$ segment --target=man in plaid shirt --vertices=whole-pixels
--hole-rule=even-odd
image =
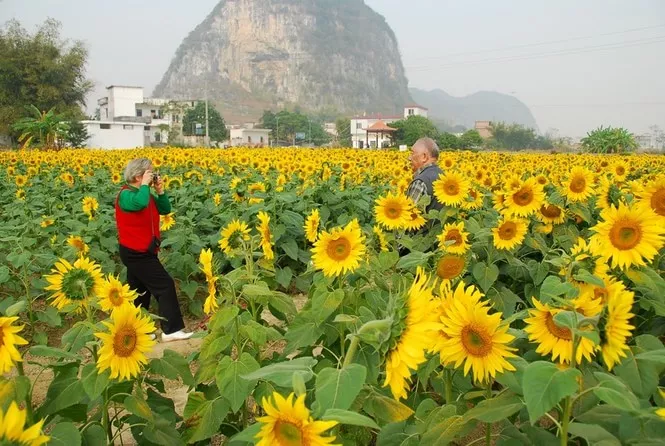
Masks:
[[[439,155],[439,148],[436,142],[430,138],[421,138],[413,145],[411,153],[409,157],[414,174],[414,178],[407,190],[407,194],[416,204],[425,195],[429,196],[431,200],[425,210],[427,214],[430,209],[439,210],[443,207],[433,194],[433,182],[443,173],[436,163],[437,163]]]

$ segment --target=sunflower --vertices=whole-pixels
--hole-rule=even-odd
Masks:
[[[335,436],[322,436],[324,432],[336,426],[338,421],[314,421],[305,405],[305,394],[296,398],[292,392],[287,398],[282,397],[278,392],[273,392],[271,400],[263,398],[261,406],[267,415],[256,418],[262,427],[255,437],[257,441],[256,446],[323,446],[327,445],[334,446]]]
[[[456,224],[450,223],[445,225],[441,234],[437,238],[439,242],[439,249],[452,254],[464,254],[469,250],[468,237],[468,233],[464,229],[464,222],[460,222]]]
[[[657,415],[663,419],[665,420],[665,408],[661,408],[661,409],[656,410],[656,415]],[[661,389],[659,389],[659,393],[662,399],[665,399],[665,391]]]
[[[480,192],[473,188],[469,190],[469,195],[466,200],[462,202],[461,207],[465,210],[474,210],[483,208],[484,195]]]
[[[132,304],[137,297],[138,299],[138,293],[130,288],[128,284],[123,284],[116,276],[108,275],[99,288],[100,305],[102,310],[106,312],[110,312],[116,308],[126,304]]]
[[[27,413],[27,409],[20,409],[16,402],[12,401],[6,412],[0,409],[0,443],[12,445],[35,446],[39,446],[46,443],[50,440],[49,436],[43,435],[42,428],[44,421],[43,419],[26,429]]]
[[[403,228],[409,231],[415,231],[423,227],[426,223],[426,219],[422,215],[420,210],[416,207],[412,206],[410,210],[406,216],[406,222]]]
[[[629,207],[621,203],[618,208],[613,206],[601,212],[600,217],[603,221],[590,229],[595,233],[591,239],[592,243],[591,248],[595,254],[611,261],[613,267],[625,268],[633,265],[640,266],[646,265],[645,259],[651,261],[663,246],[665,241],[665,228],[662,224],[662,220],[651,209],[644,206]]]
[[[24,200],[26,196],[26,193],[24,189],[18,189],[15,194],[16,199],[20,200]]]
[[[535,178],[530,178],[525,181],[520,182],[519,186],[506,193],[504,203],[507,209],[507,212],[514,216],[522,217],[526,217],[535,213],[542,205],[545,199],[545,195],[541,186],[537,183]]]
[[[381,252],[387,252],[388,250],[388,243],[385,234],[379,225],[375,225],[373,228],[373,233],[376,237],[376,239],[378,242],[378,246]]]
[[[536,214],[536,218],[543,223],[548,224],[554,225],[563,223],[567,219],[564,211],[561,207],[551,204],[547,203],[543,203]]]
[[[98,201],[93,197],[87,196],[82,199],[82,209],[84,214],[88,215],[90,221],[94,218],[95,214],[99,207]]]
[[[611,169],[615,182],[624,182],[629,172],[628,167],[625,162],[620,160],[615,162]]]
[[[451,281],[463,276],[467,268],[467,258],[464,256],[446,253],[438,259],[436,267],[436,273],[439,278],[445,281]]]
[[[21,188],[27,185],[28,181],[28,177],[25,175],[18,175],[14,178],[16,186],[19,188]]]
[[[420,365],[426,361],[425,352],[430,350],[433,344],[433,334],[440,328],[437,319],[437,304],[433,299],[432,290],[434,285],[428,286],[429,278],[419,266],[412,286],[409,290],[405,300],[406,315],[403,320],[399,321],[403,327],[396,343],[388,353],[386,361],[386,376],[383,386],[389,386],[393,397],[397,400],[407,397],[407,389],[411,379],[411,375]]]
[[[305,234],[307,239],[311,244],[317,241],[318,235],[318,231],[320,223],[320,217],[318,209],[313,209],[306,219],[304,226]]]
[[[258,218],[260,222],[257,228],[261,236],[261,240],[260,245],[264,253],[264,257],[268,260],[274,259],[274,254],[272,246],[273,241],[269,224],[270,220],[270,216],[266,213],[261,210],[258,214]]]
[[[577,166],[572,169],[567,181],[564,183],[563,194],[567,197],[570,202],[575,202],[584,201],[590,197],[593,193],[593,189],[594,177],[592,172],[585,168]]]
[[[248,225],[240,220],[234,219],[221,231],[221,238],[219,242],[220,249],[228,256],[231,257],[235,256],[236,252],[235,251],[241,247],[242,242],[250,240],[250,231]]]
[[[222,198],[220,193],[215,193],[215,194],[213,197],[213,201],[215,205],[215,206],[219,206],[221,203]]]
[[[212,250],[208,249],[204,249],[200,251],[199,261],[201,266],[200,267],[201,271],[208,277],[212,277],[214,275],[213,270],[213,255]]]
[[[20,345],[25,345],[29,343],[26,340],[17,335],[25,326],[13,326],[12,324],[19,319],[16,317],[0,317],[0,374],[4,374],[11,370],[15,363],[22,361],[21,355],[15,346]]]
[[[413,203],[406,195],[389,193],[377,199],[374,211],[377,222],[390,230],[405,228],[407,224],[411,219],[410,213],[413,207]]]
[[[661,175],[656,179],[648,183],[641,193],[640,203],[652,209],[655,213],[661,217],[665,217],[665,175]]]
[[[315,268],[323,270],[325,276],[333,276],[357,269],[361,260],[365,253],[365,247],[363,243],[365,238],[361,231],[358,221],[355,219],[342,228],[335,228],[329,232],[323,231],[311,250],[313,255],[312,258]]]
[[[572,332],[567,328],[558,326],[554,321],[554,316],[562,310],[553,308],[546,304],[541,304],[535,297],[533,301],[535,308],[529,310],[530,317],[525,319],[526,324],[525,331],[528,335],[529,340],[539,344],[536,350],[536,352],[542,355],[547,355],[552,354],[552,361],[558,360],[561,364],[570,364],[573,352]],[[586,337],[582,337],[577,348],[575,361],[578,365],[584,357],[589,362],[596,348],[596,346],[593,341]]]
[[[470,185],[470,181],[463,175],[457,172],[451,171],[443,174],[433,183],[433,191],[435,196],[440,203],[450,206],[458,206],[462,204],[469,193]]]
[[[634,301],[634,293],[625,289],[621,281],[608,288],[607,294],[605,298],[606,302],[606,308],[605,323],[601,333],[601,345],[599,348],[602,353],[603,361],[610,372],[614,366],[620,362],[622,358],[626,357],[626,351],[630,350],[626,343],[627,339],[631,336],[632,331],[635,327],[629,323],[630,319],[634,316],[631,312]]]
[[[442,330],[447,338],[441,344],[439,352],[443,364],[454,364],[455,369],[463,366],[465,377],[471,369],[475,381],[484,383],[505,370],[514,371],[515,369],[505,358],[515,357],[514,349],[507,345],[514,340],[514,336],[508,334],[509,325],[502,323],[501,313],[489,314],[488,304],[479,302],[480,296],[474,286],[465,287],[462,281],[457,287],[452,297],[452,304],[441,319],[443,325]]]
[[[88,300],[99,295],[100,288],[103,283],[103,279],[100,266],[84,257],[79,257],[72,266],[66,259],[59,259],[55,264],[55,268],[51,270],[53,274],[44,276],[49,284],[44,290],[51,291],[52,304],[59,310],[71,304],[75,305],[77,310],[88,305]]]
[[[121,182],[122,178],[122,176],[118,173],[113,173],[111,179],[113,183],[117,184]]]
[[[176,221],[175,220],[173,213],[171,213],[164,215],[160,215],[160,230],[162,231],[166,231],[170,229],[174,226]]]
[[[110,378],[124,380],[138,376],[141,370],[141,365],[147,364],[146,352],[150,351],[157,342],[149,335],[157,329],[149,316],[141,315],[141,309],[132,305],[124,305],[113,310],[111,317],[111,322],[103,321],[103,325],[107,328],[109,332],[94,333],[102,342],[97,363],[97,367],[100,373],[110,368]]]
[[[53,225],[55,222],[53,218],[46,216],[42,216],[42,222],[41,220],[40,225],[42,228],[46,228]]]
[[[528,227],[528,223],[522,219],[504,217],[492,231],[493,233],[494,246],[499,249],[511,250],[522,243],[526,235]]]
[[[79,236],[70,235],[67,239],[67,244],[76,250],[79,255],[83,256],[89,253],[89,247],[81,237]]]
[[[205,300],[204,305],[204,310],[205,314],[210,314],[216,312],[219,307],[217,300],[217,291],[216,284],[219,278],[213,274],[213,254],[211,249],[205,249],[200,252],[199,261],[201,271],[205,274],[208,291],[208,295]]]

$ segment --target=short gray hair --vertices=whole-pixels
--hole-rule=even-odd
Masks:
[[[133,181],[136,176],[141,176],[149,169],[152,164],[151,160],[147,158],[138,158],[130,161],[127,165],[124,171],[124,178],[125,182],[129,183]]]
[[[437,159],[439,158],[439,154],[440,150],[437,143],[431,138],[427,137],[423,137],[416,141],[414,146],[422,144],[432,158]]]

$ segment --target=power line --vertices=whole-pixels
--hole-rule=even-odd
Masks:
[[[625,30],[585,36],[556,40],[533,43],[515,45],[492,49],[479,50],[471,52],[466,52],[452,53],[436,56],[415,58],[412,60],[432,60],[460,56],[473,55],[503,51],[530,47],[572,42],[582,40],[587,40],[592,38],[608,36],[635,32],[665,27],[665,23],[659,25],[629,29]]]
[[[544,58],[555,56],[561,56],[578,54],[637,46],[660,43],[665,42],[665,35],[655,37],[624,42],[574,48],[563,50],[519,56],[513,56],[467,61],[436,66],[404,67],[410,72],[416,72],[437,70],[449,68],[454,68],[459,66],[478,65],[500,62],[508,62]]]

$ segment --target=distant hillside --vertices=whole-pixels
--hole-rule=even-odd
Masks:
[[[154,96],[180,98],[203,97],[206,92],[227,118],[242,119],[258,118],[264,109],[296,105],[307,111],[333,110],[340,113],[377,112],[391,113],[400,112],[404,104],[411,101],[395,34],[383,18],[360,0],[220,0],[216,7],[182,42],[161,81],[154,90]]]
[[[461,124],[467,128],[473,128],[475,121],[486,120],[520,124],[538,130],[537,123],[529,108],[517,98],[509,95],[488,91],[482,91],[463,97],[454,97],[439,89],[428,91],[413,88],[409,88],[410,93],[415,102],[429,109],[429,115],[432,120],[439,123],[444,122],[450,127]]]

